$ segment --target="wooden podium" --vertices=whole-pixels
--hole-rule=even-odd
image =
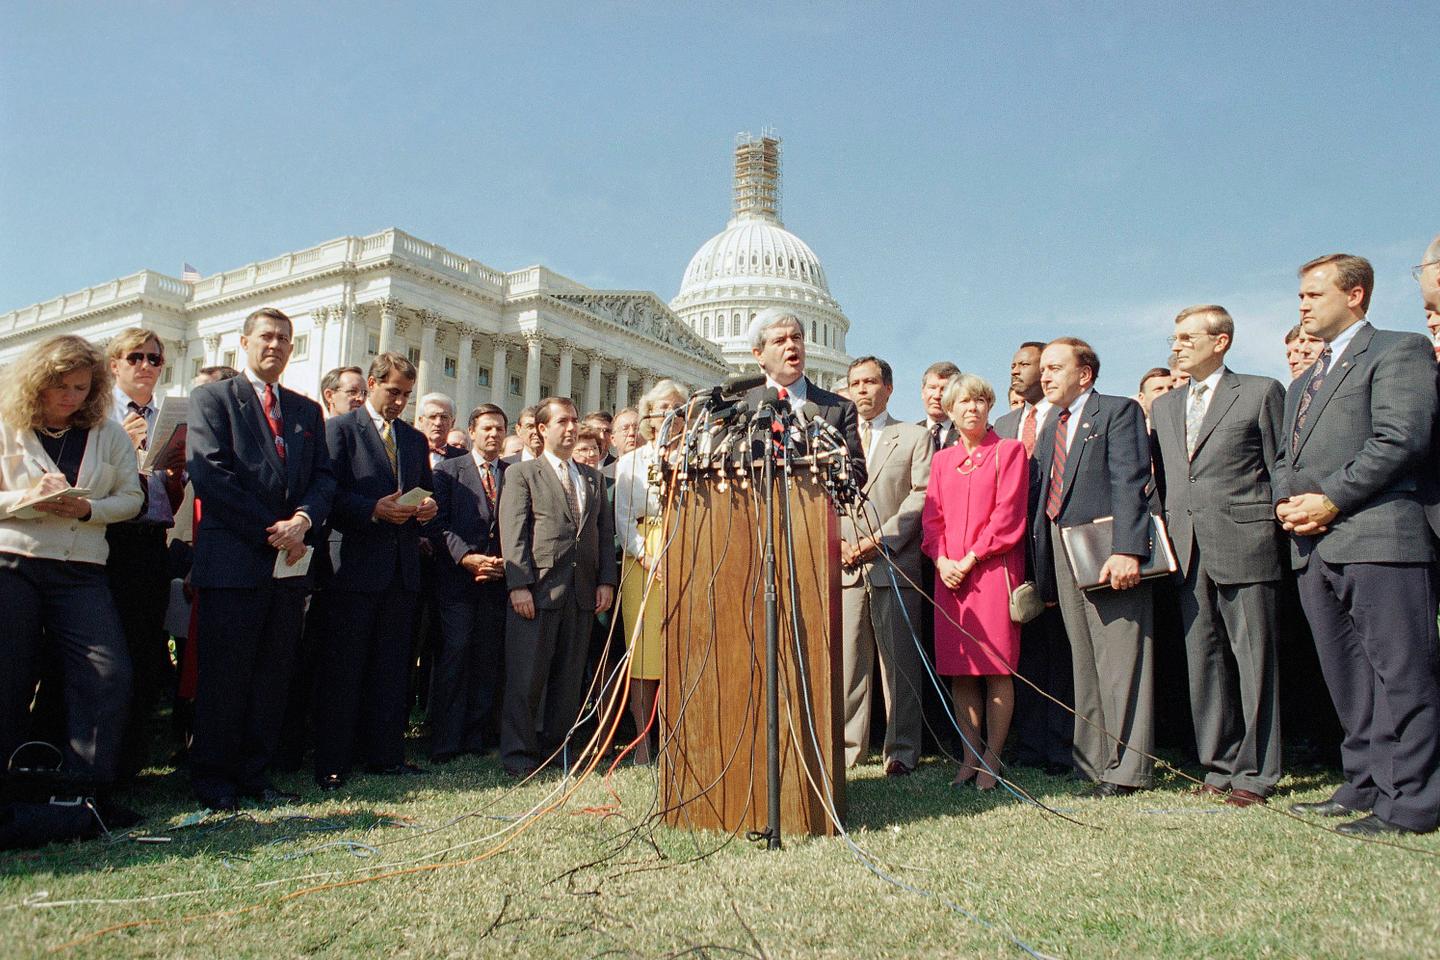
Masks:
[[[668,517],[664,561],[666,660],[658,704],[661,800],[667,825],[759,832],[767,826],[767,777],[765,667],[764,507],[751,490],[707,480],[688,487],[683,504]],[[781,834],[837,834],[826,805],[843,821],[845,809],[841,625],[837,518],[820,485],[806,473],[777,481],[774,524],[779,607]],[[782,525],[782,482],[788,491],[792,532],[788,542]],[[792,583],[787,554],[793,544],[795,577]]]

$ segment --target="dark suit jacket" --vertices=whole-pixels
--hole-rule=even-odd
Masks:
[[[1291,537],[1291,561],[1296,569],[1304,568],[1313,552],[1329,563],[1425,563],[1433,557],[1424,506],[1427,470],[1434,471],[1430,445],[1437,417],[1436,366],[1430,340],[1419,334],[1379,330],[1365,322],[1328,374],[1308,410],[1297,451],[1290,450],[1299,404],[1317,367],[1298,377],[1287,391],[1281,447],[1276,466],[1275,501],[1306,492],[1322,492],[1341,511],[1326,533],[1312,537]]]
[[[508,589],[530,588],[537,608],[555,609],[572,600],[583,610],[593,610],[597,584],[617,585],[618,575],[614,545],[614,515],[607,502],[604,480],[596,469],[576,464],[585,486],[584,517],[574,517],[557,474],[543,453],[539,458],[508,466],[500,498],[500,532]]]
[[[858,414],[852,402],[835,394],[820,388],[806,377],[806,400],[815,404],[823,420],[836,428],[845,439],[849,454],[851,474],[857,487],[863,487],[866,481],[866,469],[864,452],[860,444],[858,429]],[[752,410],[759,408],[767,388],[762,386],[751,389],[747,395],[746,400]]]
[[[330,524],[342,535],[338,561],[329,586],[339,590],[382,591],[389,586],[396,575],[401,576],[404,589],[415,592],[420,589],[419,543],[423,526],[413,518],[399,525],[373,519],[374,506],[380,498],[417,487],[434,490],[426,440],[420,432],[397,418],[392,424],[400,473],[398,481],[391,466],[382,441],[365,405],[326,422],[326,431],[336,483],[336,491]]]
[[[1278,580],[1282,576],[1280,528],[1275,518],[1272,481],[1283,416],[1284,388],[1272,378],[1237,374],[1226,369],[1219,379],[1200,427],[1194,458],[1188,456],[1185,425],[1193,383],[1155,399],[1151,418],[1157,440],[1156,473],[1171,538],[1176,550],[1181,576],[1188,576],[1195,557],[1211,580],[1222,585]]]
[[[945,449],[954,445],[959,442],[959,432],[953,423],[945,423],[942,427],[940,449]],[[925,431],[928,437],[931,425],[927,417],[914,422]]]
[[[196,533],[191,582],[198,587],[249,588],[270,581],[278,552],[267,543],[266,528],[303,510],[313,523],[306,543],[324,548],[323,532],[335,488],[320,407],[314,401],[281,386],[279,400],[286,447],[286,459],[280,458],[260,400],[246,375],[198,387],[190,394],[187,467],[197,496],[204,502],[200,532]]]
[[[1091,392],[1082,409],[1072,411],[1071,417],[1080,419],[1067,453],[1058,523],[1062,527],[1076,525],[1104,517],[1114,517],[1112,552],[1148,558],[1150,551],[1146,487],[1151,477],[1149,443],[1143,413],[1138,403],[1132,399]],[[1037,439],[1031,471],[1030,508],[1030,534],[1034,551],[1037,581],[1046,600],[1055,600],[1054,551],[1046,505],[1059,411],[1052,408]]]
[[[498,503],[493,511],[484,492],[479,469],[471,455],[447,460],[434,469],[435,497],[439,509],[433,525],[437,562],[437,594],[442,599],[473,600],[488,586],[503,591],[505,584],[504,578],[478,584],[460,564],[462,557],[473,552],[493,557],[502,555]],[[497,490],[503,490],[505,472],[509,465],[497,459]]]

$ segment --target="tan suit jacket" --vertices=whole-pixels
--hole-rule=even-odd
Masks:
[[[921,516],[930,473],[932,453],[927,432],[920,426],[895,420],[886,413],[886,421],[867,461],[867,477],[864,489],[865,497],[854,512],[859,515],[859,522],[848,513],[841,518],[841,537],[853,543],[877,533],[896,568],[918,585],[920,577]],[[861,576],[868,576],[873,586],[892,586],[892,572],[884,562],[872,562],[842,573],[842,587],[859,585]],[[908,586],[898,572],[893,575],[899,586]]]

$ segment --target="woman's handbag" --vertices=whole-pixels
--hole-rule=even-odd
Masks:
[[[1024,624],[1033,620],[1043,612],[1045,606],[1035,582],[1028,580],[1022,582],[1017,586],[1012,586],[1008,569],[1008,565],[1002,556],[1002,563],[1008,594],[1010,619],[1016,624]],[[997,482],[996,490],[998,498],[1000,477],[999,452],[997,444],[995,455]]]

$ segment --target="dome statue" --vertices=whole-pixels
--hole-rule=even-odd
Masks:
[[[757,138],[743,133],[736,140],[733,214],[724,230],[706,241],[692,257],[684,273],[679,291],[669,305],[678,318],[696,333],[716,344],[735,372],[757,370],[746,335],[751,319],[765,307],[787,307],[799,317],[806,333],[807,375],[828,390],[843,386],[850,358],[844,348],[850,323],[829,290],[825,272],[817,256],[805,242],[784,228],[780,216],[780,140],[768,133]]]

